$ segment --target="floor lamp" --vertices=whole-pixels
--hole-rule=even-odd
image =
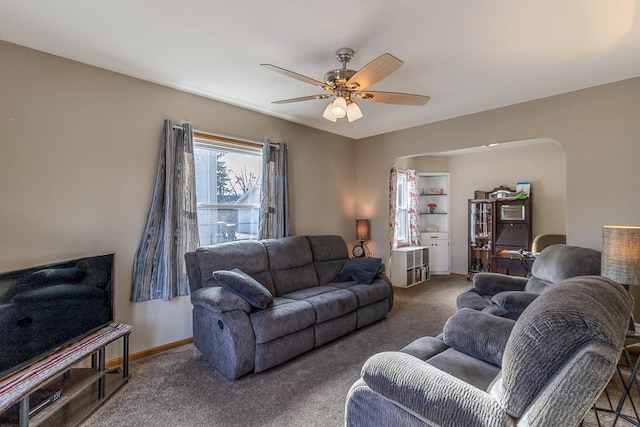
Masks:
[[[640,226],[603,226],[603,245],[601,269],[601,275],[623,285],[628,291],[630,286],[640,286]],[[631,371],[629,377],[625,379],[619,366],[617,371],[623,383],[623,390],[616,409],[612,408],[609,400],[610,409],[605,411],[615,413],[614,426],[620,417],[635,426],[640,426],[639,416],[631,394],[634,382],[637,386],[637,376],[640,366],[640,357],[636,358],[635,365],[631,361],[630,347],[637,347],[640,340],[639,334],[632,314],[626,339],[637,342],[636,344],[626,345],[623,351],[624,358]],[[624,403],[627,398],[631,402],[635,417],[630,416],[622,413]],[[596,418],[599,408],[594,407],[596,411]]]
[[[623,285],[628,291],[630,286],[640,286],[640,226],[603,226],[603,246],[601,268],[601,275]]]

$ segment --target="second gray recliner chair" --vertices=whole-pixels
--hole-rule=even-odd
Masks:
[[[473,286],[457,297],[457,309],[469,308],[516,320],[527,306],[535,299],[556,283],[572,277],[591,275],[600,275],[601,261],[601,253],[593,249],[561,244],[546,247],[537,257],[533,264],[529,278],[493,273],[478,273],[473,276]]]

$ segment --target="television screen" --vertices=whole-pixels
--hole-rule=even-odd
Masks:
[[[68,344],[93,332],[113,321],[113,277],[114,253],[29,268],[0,274],[0,379]]]

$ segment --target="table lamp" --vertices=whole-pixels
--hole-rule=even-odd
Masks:
[[[629,286],[640,286],[640,226],[603,226],[603,246],[601,268],[601,275],[614,281],[622,285],[629,291]],[[635,326],[633,318],[630,325],[630,330],[635,330]]]
[[[353,248],[353,252],[354,257],[362,257],[366,256],[364,242],[370,239],[370,234],[369,219],[356,219],[356,237],[359,242],[360,243]]]

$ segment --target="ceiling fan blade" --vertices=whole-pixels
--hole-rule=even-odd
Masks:
[[[421,106],[426,104],[430,99],[430,97],[421,95],[393,92],[371,91],[367,91],[354,93],[360,99],[367,101],[392,104],[406,105]]]
[[[347,87],[353,90],[361,90],[383,79],[395,71],[401,66],[402,66],[404,62],[390,54],[385,53],[369,63],[362,68],[346,82]]]
[[[271,70],[292,78],[321,88],[327,90],[333,90],[330,86],[325,83],[319,81],[294,72],[271,64],[259,64],[262,66]]]
[[[314,95],[302,97],[288,99],[276,101],[273,101],[272,104],[283,104],[309,100],[322,99],[328,98],[332,96],[331,94],[320,94],[318,95]]]

